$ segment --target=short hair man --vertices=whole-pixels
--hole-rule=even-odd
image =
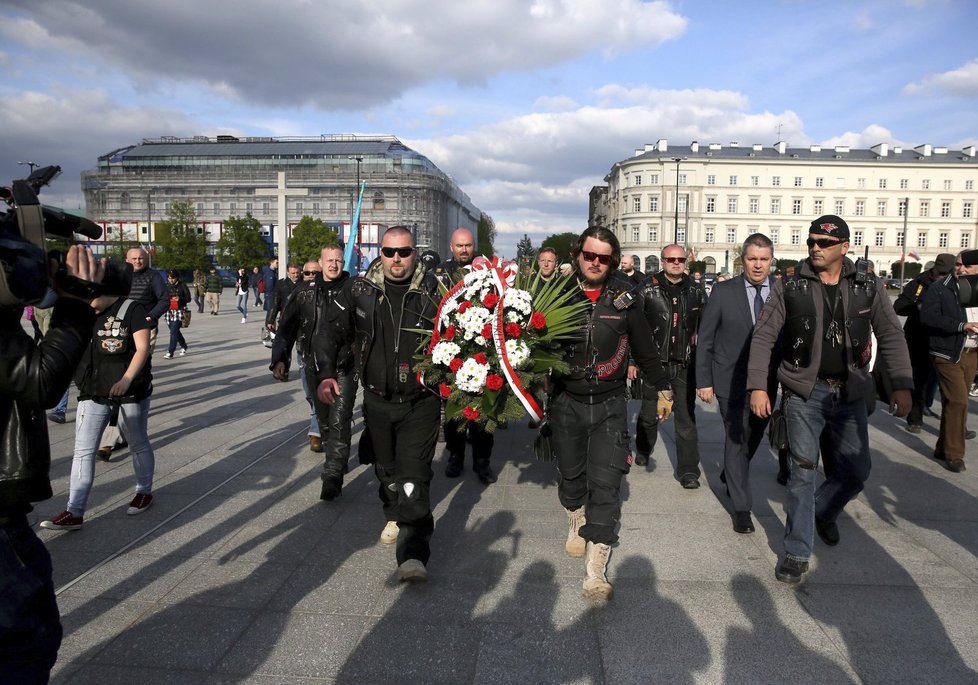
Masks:
[[[541,279],[545,281],[549,281],[555,273],[557,268],[557,254],[555,249],[551,247],[542,247],[537,254],[537,268]]]
[[[635,260],[633,255],[622,255],[620,268],[618,272],[620,276],[633,285],[638,285],[644,282],[645,278],[645,274],[635,268]]]
[[[912,371],[903,335],[885,287],[877,277],[859,272],[853,262],[845,257],[849,244],[849,227],[841,217],[826,214],[811,222],[807,243],[810,256],[799,264],[795,274],[776,283],[753,333],[748,369],[751,411],[760,418],[770,417],[772,406],[768,387],[771,357],[779,336],[785,336],[778,375],[785,397],[782,405],[787,427],[790,455],[786,502],[785,555],[776,567],[776,579],[796,584],[808,570],[816,530],[826,545],[838,544],[840,537],[836,521],[847,503],[863,489],[871,467],[868,437],[866,396],[874,386],[868,371],[872,334],[876,335],[879,356],[891,374],[892,387],[891,406],[896,416],[906,416],[911,404]],[[816,469],[820,454],[820,439],[827,430],[826,444],[831,444],[833,468],[816,492]]]
[[[752,415],[747,399],[747,367],[754,326],[773,285],[770,269],[773,258],[773,243],[767,236],[755,232],[743,242],[741,258],[744,269],[743,276],[715,284],[700,323],[697,341],[696,366],[697,396],[708,404],[716,397],[725,429],[723,476],[734,509],[733,526],[735,532],[746,534],[755,530],[751,516],[752,502],[749,478],[749,464],[760,444],[769,419]],[[775,396],[777,390],[776,365],[770,369],[767,389],[770,396]],[[778,361],[777,355],[772,355],[773,363]]]
[[[929,348],[940,386],[942,398],[942,409],[939,434],[933,455],[949,470],[957,473],[965,470],[965,437],[969,403],[969,390],[978,368],[978,308],[961,306],[958,278],[978,274],[978,267],[964,265],[961,252],[954,261],[955,270],[932,284],[924,294],[920,312],[920,321],[929,333]],[[945,255],[939,255],[938,264]]]
[[[289,297],[301,279],[302,273],[302,267],[296,263],[290,263],[287,268],[287,276],[276,282],[274,288],[270,292],[266,283],[266,314],[265,325],[268,330],[275,331],[281,314]],[[273,262],[277,265],[277,260],[273,260]]]
[[[329,309],[324,334],[316,336],[314,343],[320,380],[318,388],[319,399],[333,405],[345,392],[338,381],[343,347],[352,344],[363,389],[363,408],[366,430],[375,454],[375,473],[381,485],[379,490],[388,524],[381,536],[381,542],[395,543],[399,578],[403,581],[425,581],[434,524],[430,503],[431,465],[439,432],[440,398],[423,387],[412,370],[413,356],[425,337],[418,330],[430,331],[437,308],[432,298],[437,291],[436,277],[417,267],[417,253],[411,231],[402,225],[389,228],[382,237],[380,258],[371,265],[366,275],[352,280],[340,292]]]

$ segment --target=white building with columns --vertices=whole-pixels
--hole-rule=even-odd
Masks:
[[[591,192],[590,222],[604,222],[619,238],[624,253],[638,255],[645,271],[658,270],[661,247],[674,242],[687,246],[698,260],[707,261],[707,271],[739,272],[739,248],[748,235],[759,231],[775,242],[775,257],[799,260],[807,256],[806,242],[810,220],[824,214],[837,214],[846,220],[851,230],[851,257],[862,256],[867,245],[878,272],[888,271],[905,251],[925,263],[941,253],[977,247],[978,161],[974,144],[958,151],[926,144],[909,149],[882,143],[869,149],[851,149],[846,146],[793,148],[782,142],[774,146],[726,144],[671,146],[664,139],[636,150],[633,156],[615,163],[606,178],[607,193]]]

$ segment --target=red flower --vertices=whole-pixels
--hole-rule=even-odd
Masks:
[[[472,307],[472,303],[468,301],[465,301],[459,306],[458,311],[459,314],[463,313],[468,309]]]
[[[439,392],[442,398],[448,398],[451,393],[451,388],[447,385],[442,382],[439,386]]]
[[[488,362],[486,355],[480,352],[473,356],[474,360],[478,363],[485,366]]]
[[[478,418],[480,414],[478,410],[474,408],[470,407],[465,407],[462,413],[464,417],[469,420],[474,420]]]
[[[483,328],[481,332],[481,336],[488,340],[492,338],[492,327],[490,324],[486,324]]]
[[[437,330],[433,330],[432,333],[431,341],[431,345],[433,346],[439,342],[440,338],[439,334]]]
[[[495,307],[499,300],[499,296],[492,292],[489,292],[483,297],[482,301],[483,305],[489,309],[491,309]]]
[[[456,357],[456,358],[452,359],[449,365],[450,370],[454,373],[460,369],[463,364],[463,362],[460,358]]]
[[[497,374],[489,374],[486,379],[486,387],[490,390],[495,391],[501,389],[503,385],[503,378]]]
[[[538,312],[534,312],[531,316],[530,321],[530,326],[538,330],[543,330],[546,326],[546,319],[544,315]]]
[[[505,326],[504,330],[507,336],[511,338],[520,338],[522,331],[518,324],[513,321]]]
[[[443,339],[447,341],[451,341],[454,339],[456,332],[455,326],[449,325],[445,330],[443,335]]]

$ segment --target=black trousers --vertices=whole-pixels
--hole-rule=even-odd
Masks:
[[[431,467],[438,435],[441,401],[436,395],[426,393],[409,402],[388,401],[366,390],[363,402],[366,430],[369,433],[376,460],[373,468],[380,482],[379,494],[387,521],[397,521],[399,529],[396,553],[398,565],[409,559],[417,559],[427,564],[430,554],[430,540],[434,526],[430,505],[430,485],[433,474]]]
[[[340,394],[333,405],[327,405],[320,401],[316,389],[318,385],[314,364],[307,360],[302,371],[306,376],[321,434],[324,438],[324,463],[322,477],[342,484],[350,453],[352,415],[357,393],[356,376],[354,372],[339,374],[336,379],[340,387]]]
[[[717,397],[717,401],[725,429],[724,456],[724,469],[727,487],[735,511],[750,511],[752,507],[752,499],[749,481],[749,465],[763,438],[765,429],[769,422],[769,418],[762,419],[753,414],[750,410],[748,393],[744,392],[732,397]]]
[[[923,410],[927,403],[927,392],[931,379],[936,376],[933,360],[926,346],[921,348],[916,340],[913,348],[908,345],[911,357],[913,377],[912,406],[906,420],[908,425],[920,425],[923,421]],[[926,335],[922,330],[921,335]]]
[[[677,448],[677,463],[676,474],[680,479],[685,475],[700,476],[700,460],[698,446],[698,436],[695,421],[696,385],[693,365],[685,366],[670,363],[666,367],[669,372],[674,401],[673,410]],[[636,447],[639,453],[647,455],[653,451],[657,442],[658,430],[657,405],[656,401],[643,399],[636,423]]]
[[[629,470],[630,441],[627,429],[627,412],[624,394],[590,405],[578,402],[563,392],[555,397],[548,409],[559,476],[558,499],[566,509],[573,510],[585,505],[586,524],[580,529],[580,536],[589,542],[611,544],[618,541],[617,529],[621,512],[620,481]]]
[[[463,420],[456,419],[445,421],[445,444],[451,458],[456,460],[460,463],[464,462],[466,435],[470,436],[472,444],[472,455],[474,468],[478,469],[489,464],[494,443],[494,438],[492,434],[487,432],[479,425],[471,423],[466,427],[462,426]]]

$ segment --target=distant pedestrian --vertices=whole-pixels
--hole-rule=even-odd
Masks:
[[[218,315],[219,310],[220,298],[223,288],[221,277],[217,272],[216,267],[211,266],[208,273],[205,278],[205,299],[211,315]]]
[[[190,311],[188,307],[190,295],[187,285],[180,281],[179,272],[174,269],[168,272],[168,308],[164,315],[170,334],[168,350],[164,357],[168,359],[172,358],[178,345],[181,347],[180,356],[186,355],[188,346],[182,332],[185,318],[189,317]]]
[[[262,307],[262,299],[261,295],[265,292],[264,283],[259,267],[255,266],[252,270],[251,274],[249,276],[249,281],[254,294],[255,306],[258,307]]]
[[[249,277],[244,268],[239,268],[236,284],[237,308],[242,315],[241,324],[247,323],[247,319],[248,309],[247,311],[248,297]]]
[[[193,282],[191,288],[194,298],[194,303],[197,307],[198,313],[203,313],[204,309],[204,302],[206,290],[206,277],[204,273],[201,269],[195,269],[193,273]]]
[[[262,268],[261,272],[262,280],[264,284],[264,310],[266,313],[266,322],[268,319],[268,313],[271,308],[272,302],[271,302],[276,286],[278,278],[278,257],[272,257],[269,261],[268,265]],[[285,298],[282,299],[283,305]]]

